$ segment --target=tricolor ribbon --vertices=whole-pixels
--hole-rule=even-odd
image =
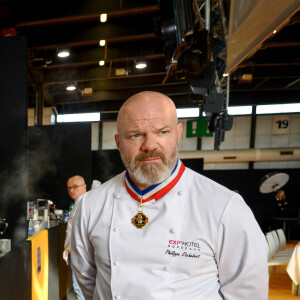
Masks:
[[[134,185],[130,178],[126,169],[124,180],[126,189],[132,198],[140,202],[142,197],[142,203],[144,203],[154,199],[157,201],[171,190],[177,183],[181,177],[185,169],[184,164],[179,160],[178,160],[174,169],[171,174],[169,178],[162,182],[158,184],[153,185],[142,191]]]

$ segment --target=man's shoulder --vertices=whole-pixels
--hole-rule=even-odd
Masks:
[[[207,208],[213,211],[221,211],[230,204],[231,206],[235,206],[240,207],[240,206],[245,207],[245,203],[244,199],[240,195],[219,183],[213,180],[208,177],[198,173],[188,168],[186,168],[185,176],[182,182],[181,181],[182,188],[187,190],[191,200],[197,201],[201,201],[201,203],[205,203]]]
[[[203,193],[204,191],[207,196],[215,196],[212,198],[219,198],[220,200],[221,194],[223,199],[227,199],[227,201],[233,197],[236,193],[223,185],[204,175],[196,172],[189,168],[186,168],[185,175],[182,183],[185,188],[190,189],[195,191],[196,190]]]
[[[187,167],[186,168],[186,178],[191,184],[196,183],[205,185],[210,185],[218,189],[225,190],[232,192],[228,188],[221,184],[215,181],[207,176],[197,172]]]
[[[119,174],[105,182],[98,187],[91,190],[86,193],[84,198],[87,199],[84,201],[93,201],[94,198],[96,202],[97,201],[96,199],[116,189],[122,184],[124,176],[124,172],[123,172]]]

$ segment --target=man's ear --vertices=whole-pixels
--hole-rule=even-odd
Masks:
[[[119,135],[117,134],[114,135],[116,145],[119,150]]]
[[[183,131],[182,127],[182,123],[178,123],[177,126],[178,141],[177,141],[178,143],[180,139],[182,134],[182,129]]]

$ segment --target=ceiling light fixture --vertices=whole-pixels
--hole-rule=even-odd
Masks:
[[[147,67],[147,64],[144,62],[137,62],[135,66],[137,69],[143,69]]]
[[[101,14],[100,15],[100,22],[103,23],[107,21],[107,14],[105,13]]]
[[[100,60],[99,62],[99,66],[104,66],[105,65],[105,61],[104,60]]]
[[[57,56],[63,58],[67,57],[71,54],[70,53],[69,49],[65,48],[60,48],[59,50],[58,48]]]
[[[106,41],[104,40],[100,40],[99,42],[99,46],[105,46]]]
[[[71,91],[77,90],[76,89],[76,85],[74,84],[69,84],[68,86],[67,84],[66,90]]]

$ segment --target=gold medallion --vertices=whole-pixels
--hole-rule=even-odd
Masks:
[[[142,196],[140,199],[140,203],[138,209],[137,207],[138,213],[132,219],[132,224],[139,229],[143,228],[148,222],[148,218],[143,212],[143,207]]]
[[[148,217],[144,214],[141,212],[140,212],[132,218],[132,224],[139,229],[143,228],[148,222]]]

